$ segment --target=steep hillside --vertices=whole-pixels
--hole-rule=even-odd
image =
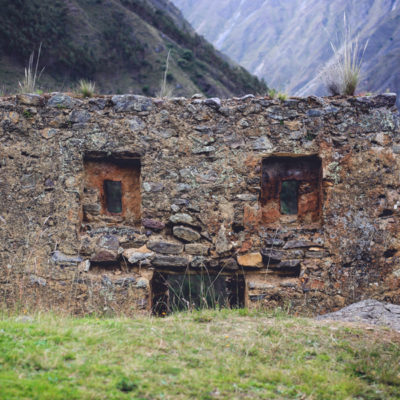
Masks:
[[[361,90],[374,91],[390,90],[400,92],[400,0],[338,0],[332,1],[308,0],[221,0],[217,2],[210,0],[173,0],[199,33],[203,35],[219,49],[260,77],[264,77],[273,87],[277,87],[290,93],[301,95],[313,93],[322,94],[324,89],[318,76],[324,66],[333,56],[329,41],[335,41],[343,30],[343,15],[346,13],[354,35],[359,35],[361,44],[370,39],[365,56],[364,73],[365,78],[360,86]]]
[[[0,89],[15,90],[19,80],[23,79],[23,71],[32,50],[38,49],[40,42],[43,48],[40,64],[45,67],[42,83],[43,90],[66,90],[75,85],[78,79],[89,79],[95,81],[100,92],[133,92],[153,95],[159,90],[168,52],[171,48],[170,68],[167,78],[176,95],[191,95],[199,91],[209,96],[217,95],[223,97],[254,92],[266,92],[266,85],[216,51],[206,40],[197,35],[175,6],[169,0],[14,0],[0,0]]]

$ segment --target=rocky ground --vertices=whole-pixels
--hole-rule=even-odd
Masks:
[[[400,306],[388,303],[380,302],[372,299],[368,299],[348,306],[336,312],[330,313],[317,317],[320,320],[336,320],[354,322],[360,322],[373,325],[387,326],[399,332],[400,332]]]

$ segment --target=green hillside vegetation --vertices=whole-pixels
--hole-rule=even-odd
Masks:
[[[40,65],[45,67],[42,83],[43,90],[68,90],[80,79],[94,80],[100,92],[107,93],[133,92],[154,95],[159,88],[168,52],[171,48],[171,58],[168,82],[174,89],[174,95],[191,95],[199,91],[207,95],[224,97],[249,93],[265,93],[267,89],[265,84],[221,55],[205,40],[194,32],[175,7],[166,0],[16,0],[12,2],[0,0],[0,89],[3,85],[7,91],[15,90],[23,76],[23,70],[31,52],[43,44]]]
[[[10,400],[32,399],[49,400],[169,399],[173,400],[190,399],[333,399],[400,399],[400,335],[387,329],[359,327],[352,325],[290,317],[280,311],[272,313],[251,312],[243,310],[210,310],[188,313],[179,313],[163,318],[137,317],[133,319],[123,318],[76,318],[42,314],[19,317],[0,317],[0,398]]]

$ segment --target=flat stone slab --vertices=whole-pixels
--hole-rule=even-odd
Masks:
[[[189,261],[186,257],[171,256],[157,255],[152,261],[152,265],[157,267],[168,268],[185,268],[189,265]]]
[[[151,250],[157,253],[166,254],[179,254],[183,252],[184,246],[181,244],[163,241],[150,241],[147,243],[147,247]]]
[[[377,301],[372,299],[368,299],[348,306],[338,311],[319,316],[315,319],[322,320],[333,320],[364,323],[372,325],[382,326],[386,326],[400,332],[400,305],[396,305]]]
[[[200,239],[200,234],[196,231],[190,228],[183,226],[175,226],[173,229],[173,235],[180,239],[181,239],[187,242],[193,242]]]

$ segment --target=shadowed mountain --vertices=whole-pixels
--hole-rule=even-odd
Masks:
[[[167,80],[176,95],[189,96],[199,91],[207,95],[224,97],[252,92],[263,93],[268,89],[265,84],[217,51],[204,39],[196,34],[177,8],[169,0],[13,0],[0,0],[0,90],[15,91],[23,75],[30,53],[42,44],[41,66],[46,66],[40,86],[45,90],[67,90],[74,87],[78,79],[87,79],[95,81],[99,92],[106,93],[132,92],[153,95],[159,91],[169,49],[171,53]]]

